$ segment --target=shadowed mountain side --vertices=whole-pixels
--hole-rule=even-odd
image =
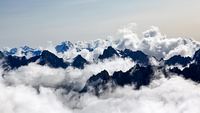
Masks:
[[[175,67],[169,70],[170,72],[175,73],[182,76],[187,79],[190,79],[194,81],[199,83],[200,81],[200,49],[197,51],[196,51],[192,59],[193,61],[193,63],[189,64],[189,66],[184,68],[183,70],[182,70],[177,67]],[[187,57],[189,63],[189,59],[191,58],[188,58]],[[177,62],[179,62],[178,60]],[[186,59],[185,60],[187,61]]]
[[[116,50],[110,46],[108,48],[104,50],[102,55],[99,55],[99,59],[107,59],[113,57],[114,55],[124,58],[130,58],[137,63],[145,65],[148,65],[149,63],[149,59],[148,55],[145,54],[141,51],[133,51],[129,49],[126,49],[122,51],[119,51],[119,54],[117,51],[119,50]]]
[[[193,57],[193,60],[199,64],[200,64],[200,49],[196,51]]]
[[[74,67],[81,69],[83,69],[85,64],[89,64],[89,62],[80,55],[76,56],[73,60],[73,61],[71,65]]]
[[[115,49],[110,46],[102,52],[104,53],[98,57],[98,58],[102,60],[105,59],[113,57],[114,55],[119,56],[119,55]]]
[[[47,65],[54,68],[67,68],[69,64],[64,62],[62,58],[58,58],[57,56],[50,52],[46,50],[44,50],[41,55],[39,60],[39,64],[42,65]]]
[[[129,49],[125,49],[124,51],[120,51],[120,53],[122,57],[123,58],[127,58],[128,57],[132,59],[134,61],[140,64],[148,65],[149,63],[149,59],[148,55],[145,54],[141,51],[133,51]]]
[[[170,72],[178,74],[178,75],[182,76],[187,79],[190,79],[194,81],[199,83],[200,81],[200,64],[198,63],[192,63],[194,64],[190,64],[189,67],[187,67],[182,70],[177,67],[173,67],[175,68],[169,70]]]
[[[150,65],[145,67],[138,65],[137,65],[135,66],[129,70],[125,72],[120,71],[116,72],[115,71],[113,75],[109,75],[107,71],[105,70],[96,75],[91,76],[86,83],[85,87],[80,91],[81,93],[86,92],[92,92],[96,94],[94,95],[98,95],[102,92],[110,87],[120,86],[122,87],[126,85],[130,85],[134,84],[135,85],[135,89],[139,89],[141,86],[145,85],[149,85],[150,82],[153,77],[153,70],[151,66]]]
[[[4,70],[16,69],[22,66],[25,66],[29,64],[30,63],[36,62],[37,64],[42,65],[46,65],[53,68],[67,68],[70,64],[68,62],[64,62],[63,58],[60,58],[55,55],[47,50],[43,50],[45,51],[42,51],[41,55],[35,56],[28,59],[24,56],[23,57],[11,56],[12,55],[7,56],[3,56],[3,54],[2,53],[2,58],[4,58],[3,65],[3,67],[6,69]],[[90,63],[86,60],[80,55],[76,56],[73,60],[73,61],[71,65],[74,67],[81,69],[83,69],[85,64],[89,64]]]
[[[19,67],[28,65],[29,63],[36,62],[37,60],[37,64],[43,65],[47,65],[54,68],[64,68],[68,67],[69,64],[64,62],[62,58],[58,58],[57,56],[50,52],[46,50],[44,50],[41,55],[32,57],[28,59],[24,56],[22,57],[12,56],[10,55],[4,58],[3,66],[7,71],[10,67],[10,69],[14,69],[19,68]]]
[[[169,59],[165,61],[165,65],[174,65],[178,64],[183,66],[187,66],[192,60],[192,58],[188,57],[182,57],[181,55],[178,55],[174,56]]]

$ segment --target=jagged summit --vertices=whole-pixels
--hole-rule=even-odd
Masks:
[[[145,85],[149,85],[153,75],[153,70],[151,66],[147,66],[145,67],[138,65],[135,66],[129,70],[125,72],[120,71],[114,72],[114,74],[113,75],[109,75],[109,73],[105,70],[104,70],[96,75],[91,76],[86,83],[85,87],[81,90],[81,93],[86,92],[93,92],[97,95],[98,95],[104,91],[111,87],[121,86],[122,87],[126,85],[130,85],[135,84],[135,88],[138,89],[142,86]]]
[[[183,66],[187,66],[187,64],[189,64],[192,60],[192,58],[188,57],[183,57],[180,55],[176,55],[174,56],[169,59],[165,61],[165,65],[174,65],[178,64]]]
[[[58,58],[57,56],[47,50],[44,50],[41,55],[40,58],[39,64],[42,65],[47,65],[51,67],[57,68],[61,67],[59,68],[67,68],[68,66],[68,64],[64,62],[65,61],[61,58]]]
[[[153,38],[145,38],[140,47],[138,42],[138,48],[132,48],[124,43],[124,45],[119,45],[126,48],[121,50],[117,44],[121,42],[99,41],[88,43],[82,43],[84,42],[73,44],[68,41],[55,46],[55,47],[48,49],[34,49],[27,46],[5,50],[0,53],[0,62],[3,69],[4,73],[8,73],[19,69],[21,67],[26,65],[28,69],[30,63],[34,63],[37,65],[46,66],[52,69],[61,68],[68,71],[77,68],[76,71],[86,71],[95,65],[94,70],[90,70],[86,75],[87,78],[84,86],[80,88],[76,88],[75,86],[64,83],[58,84],[57,88],[65,88],[65,90],[76,89],[75,91],[79,93],[91,92],[98,96],[105,91],[117,88],[115,87],[134,86],[134,90],[139,90],[143,86],[148,86],[152,80],[160,78],[154,73],[162,73],[165,77],[170,78],[172,74],[178,76],[180,76],[198,83],[200,82],[200,50],[192,49],[189,55],[185,54],[189,51],[185,45],[189,44],[188,40],[181,41],[179,38],[178,43],[182,46],[176,49],[177,44],[171,45],[164,42],[168,39],[157,39],[165,44],[159,44],[158,47],[155,45],[150,45],[149,40],[153,40]],[[157,60],[157,56],[161,57],[161,59],[165,59],[166,58],[161,56],[169,56],[167,60]],[[154,35],[158,36],[158,34],[149,34],[150,37],[153,37]],[[182,50],[183,45],[185,48]],[[95,73],[93,75],[90,73]],[[179,51],[181,48],[181,52]],[[190,54],[195,53],[192,55]],[[110,60],[103,60],[108,59]]]
[[[80,55],[77,56],[73,59],[72,66],[80,69],[83,69],[85,64],[86,64],[90,63],[86,60]]]
[[[99,56],[99,59],[102,59],[100,60],[108,58],[115,56],[113,55],[119,56],[118,52],[112,47],[110,45],[108,48],[104,50],[102,55]]]
[[[141,64],[147,65],[149,62],[149,57],[141,51],[133,51],[129,49],[125,49],[125,50],[120,52],[120,54],[121,54],[123,58],[129,57],[130,58],[134,61]]]

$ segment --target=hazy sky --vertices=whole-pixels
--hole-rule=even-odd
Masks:
[[[154,25],[159,27],[163,33],[170,37],[176,37],[181,36],[192,37],[195,39],[200,41],[200,0],[0,0],[0,47],[8,46],[15,47],[13,46],[27,45],[34,46],[47,45],[47,41],[52,41],[55,43],[60,42],[66,40],[74,41],[81,40],[90,40],[98,38],[104,38],[108,35],[116,34],[117,29],[131,22],[137,23],[139,29],[146,30],[149,26]]]

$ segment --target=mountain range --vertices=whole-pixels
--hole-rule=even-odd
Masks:
[[[77,54],[77,55],[67,60],[59,56],[59,54],[64,54],[69,50],[74,48],[73,44],[68,41],[67,42],[63,42],[55,47],[56,53],[51,52],[48,50],[33,49],[27,46],[18,49],[16,48],[11,49],[8,51],[0,51],[1,66],[7,71],[15,70],[23,66],[28,66],[31,62],[43,66],[47,66],[53,68],[61,68],[65,69],[69,67],[77,68],[78,69],[83,70],[86,65],[90,65],[96,62],[101,62],[107,59],[113,60],[114,58],[130,59],[135,65],[127,71],[123,72],[124,71],[116,71],[112,74],[109,74],[107,70],[104,70],[97,74],[90,77],[87,81],[83,89],[79,91],[79,93],[92,92],[96,95],[98,95],[107,90],[111,87],[114,88],[118,86],[122,87],[126,85],[130,85],[134,84],[136,89],[140,89],[141,86],[149,85],[153,79],[156,79],[154,72],[159,71],[165,74],[165,77],[171,77],[169,73],[174,73],[178,76],[182,76],[187,79],[190,79],[196,82],[200,82],[200,49],[196,51],[192,57],[187,56],[187,57],[180,55],[175,55],[167,59],[162,58],[158,60],[155,56],[151,56],[144,53],[143,51],[139,50],[133,51],[135,50],[127,49],[122,50],[109,46],[105,47],[101,53],[97,54],[98,58],[92,58],[94,59],[89,61],[84,58],[81,54]],[[91,49],[85,48],[90,53],[95,52],[95,48]],[[159,64],[155,65],[151,62],[153,58]],[[77,52],[81,50],[76,48]],[[20,51],[21,55],[17,55]]]

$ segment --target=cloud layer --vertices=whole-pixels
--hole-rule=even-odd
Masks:
[[[200,88],[199,84],[175,74],[168,73],[170,76],[166,78],[164,73],[158,69],[159,66],[163,66],[163,61],[159,59],[169,59],[175,55],[185,56],[189,56],[192,58],[194,54],[199,48],[199,43],[191,39],[177,38],[168,38],[160,33],[158,27],[152,27],[148,30],[144,32],[142,37],[140,37],[134,32],[133,28],[136,24],[131,24],[124,28],[119,30],[119,39],[117,39],[99,40],[88,42],[79,42],[72,44],[69,42],[64,42],[59,45],[59,49],[65,47],[64,51],[58,51],[53,44],[48,47],[36,49],[24,49],[24,47],[14,49],[2,49],[4,55],[7,55],[30,58],[37,55],[35,51],[39,52],[38,55],[43,50],[48,50],[57,56],[64,59],[64,61],[71,63],[76,56],[81,55],[89,62],[86,66],[85,64],[83,69],[79,69],[72,66],[65,68],[55,68],[45,65],[38,65],[37,62],[33,62],[15,69],[7,71],[2,66],[0,69],[0,100],[1,104],[0,109],[0,113],[55,113],[134,113],[167,113],[171,112],[176,113],[196,113],[200,112]],[[97,96],[89,92],[85,93],[76,92],[81,90],[85,85],[87,80],[92,76],[97,74],[104,70],[108,71],[109,75],[111,75],[117,71],[121,71],[125,72],[136,65],[137,63],[130,58],[124,58],[117,56],[113,56],[103,60],[98,59],[99,55],[103,54],[103,51],[110,46],[119,52],[125,49],[129,49],[135,51],[140,50],[149,56],[150,64],[154,70],[154,77],[148,86],[142,86],[139,90],[135,90],[133,85],[128,85],[124,87],[116,87],[115,89],[107,90],[99,96]],[[174,67],[186,68],[176,64]],[[164,67],[168,69],[170,67]]]

